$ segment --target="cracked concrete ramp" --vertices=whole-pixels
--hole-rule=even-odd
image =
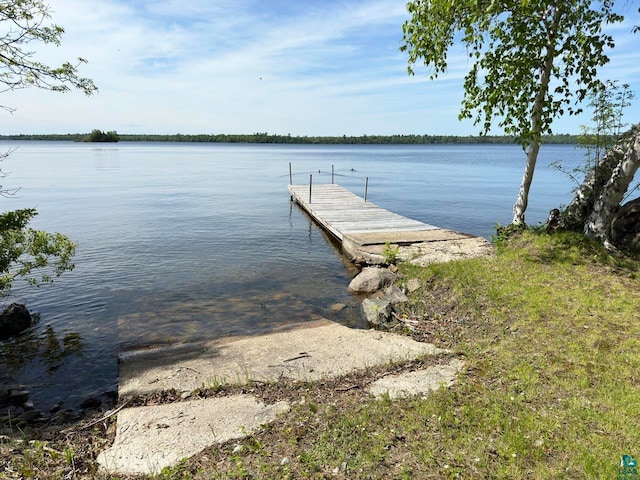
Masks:
[[[225,384],[243,384],[249,381],[275,381],[282,377],[295,380],[314,381],[325,378],[332,378],[372,366],[413,359],[427,355],[437,355],[447,352],[430,344],[417,342],[408,337],[386,332],[353,329],[325,320],[311,323],[307,328],[252,337],[164,348],[127,354],[120,359],[120,375],[119,394],[121,398],[137,394],[146,394],[165,389],[174,388],[180,391],[191,391],[197,388]]]
[[[116,438],[113,446],[98,455],[97,462],[108,472],[123,474],[159,474],[162,468],[175,465],[183,458],[192,456],[215,443],[221,443],[244,436],[257,430],[262,425],[274,420],[277,415],[289,409],[287,402],[281,402],[271,405],[266,405],[249,395],[235,395],[227,397],[206,399],[143,407],[135,407],[122,410],[118,413]]]
[[[397,374],[388,375],[374,382],[367,389],[366,391],[377,398],[387,395],[392,399],[401,398],[423,394],[436,390],[442,387],[448,387],[452,385],[457,375],[464,368],[464,361],[454,358],[448,362],[432,366],[425,369]]]
[[[221,384],[243,384],[249,381],[276,381],[283,377],[295,380],[312,381],[340,376],[357,370],[449,352],[429,344],[417,342],[408,337],[372,330],[354,330],[324,319],[300,329],[253,337],[183,345],[128,353],[120,357],[120,398],[167,389],[189,392],[201,387],[209,387]],[[227,397],[188,401],[155,406],[126,408],[118,412],[115,444],[98,457],[99,464],[109,472],[122,474],[157,473],[164,467],[175,465],[183,458],[191,456],[212,445],[245,436],[290,408],[286,401],[267,406],[248,394]]]

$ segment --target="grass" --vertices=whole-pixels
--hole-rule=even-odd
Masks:
[[[550,236],[525,232],[499,244],[496,257],[460,261],[420,268],[404,264],[400,267],[405,279],[418,278],[423,286],[413,294],[402,315],[421,321],[414,337],[448,347],[466,360],[466,369],[452,388],[439,390],[427,397],[402,400],[372,400],[359,389],[340,390],[313,383],[293,385],[292,397],[298,400],[288,415],[241,441],[214,447],[172,469],[166,469],[159,478],[408,478],[587,479],[616,478],[619,459],[624,453],[640,457],[640,302],[639,260],[627,257],[615,257],[579,236],[565,234]],[[40,463],[51,454],[36,448],[35,460],[26,454],[27,446],[10,467],[19,472],[20,462],[45,479]],[[57,460],[60,470],[50,469],[51,473],[69,471],[69,461],[63,453]],[[70,458],[90,471],[90,462],[76,451]],[[63,445],[52,445],[55,450],[65,452]]]

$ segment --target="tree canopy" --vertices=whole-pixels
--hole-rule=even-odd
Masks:
[[[119,142],[119,137],[116,131],[112,131],[104,132],[98,129],[94,129],[90,134],[82,138],[81,142]]]
[[[12,90],[34,87],[57,92],[66,92],[73,88],[77,89],[88,95],[96,92],[97,88],[92,80],[78,75],[78,67],[87,61],[80,57],[74,62],[66,62],[58,66],[50,66],[36,58],[36,53],[28,47],[34,43],[60,45],[64,28],[55,24],[47,24],[50,17],[50,7],[39,0],[0,0],[0,93]]]
[[[521,187],[514,208],[514,224],[524,223],[524,216],[542,135],[551,133],[552,120],[566,113],[573,114],[580,112],[580,102],[599,86],[598,69],[609,61],[605,50],[614,46],[613,38],[602,31],[603,25],[621,22],[623,17],[613,11],[613,0],[505,0],[499,1],[455,0],[413,0],[406,5],[411,16],[404,24],[402,50],[408,53],[409,73],[414,74],[414,64],[420,60],[431,70],[431,79],[447,71],[450,49],[459,42],[463,45],[471,66],[464,79],[464,94],[459,117],[473,119],[485,134],[497,124],[506,134],[514,136],[527,152],[527,163]]]
[[[0,214],[0,297],[5,296],[10,290],[15,279],[19,277],[35,285],[51,282],[54,277],[74,268],[72,260],[75,253],[76,245],[64,235],[57,233],[49,233],[27,227],[28,223],[37,215],[36,209],[21,209]]]

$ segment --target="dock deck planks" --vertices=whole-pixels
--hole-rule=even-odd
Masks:
[[[309,202],[309,185],[289,185],[289,192],[292,200],[311,216],[320,226],[342,242],[342,252],[356,263],[383,264],[385,246],[387,242],[399,246],[402,260],[421,265],[455,259],[490,255],[492,251],[491,245],[483,238],[438,227],[411,219],[384,209],[335,184],[320,184],[313,185]]]
[[[313,218],[339,240],[343,240],[345,235],[376,234],[382,238],[386,234],[396,239],[401,232],[424,232],[439,229],[434,226],[405,217],[382,208],[370,202],[335,184],[321,184],[312,186],[311,200],[309,204],[309,186],[289,186],[289,191],[293,200],[297,203]]]

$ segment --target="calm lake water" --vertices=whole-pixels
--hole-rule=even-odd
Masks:
[[[363,327],[358,311],[359,301],[345,290],[355,269],[343,260],[338,246],[288,200],[289,162],[295,183],[307,184],[311,172],[315,182],[330,183],[333,164],[337,183],[363,196],[365,177],[369,177],[368,200],[398,213],[433,225],[490,237],[496,223],[509,223],[526,159],[520,147],[510,145],[372,146],[310,146],[125,143],[102,145],[59,142],[6,142],[0,149],[16,148],[2,166],[4,187],[22,187],[16,198],[2,198],[3,211],[34,206],[40,212],[32,226],[45,230],[62,232],[78,243],[75,269],[52,284],[36,288],[17,285],[12,299],[23,302],[42,319],[29,333],[0,345],[0,384],[21,384],[31,391],[35,406],[44,410],[59,402],[72,408],[85,398],[117,389],[117,355],[123,351],[144,346],[241,335],[254,335],[286,328],[324,316],[354,327]],[[571,146],[543,146],[526,216],[531,225],[545,220],[550,209],[569,201],[572,185],[566,177],[548,167],[549,162],[564,158],[570,166],[581,160],[583,152]],[[336,314],[332,307],[339,302],[348,306]]]

